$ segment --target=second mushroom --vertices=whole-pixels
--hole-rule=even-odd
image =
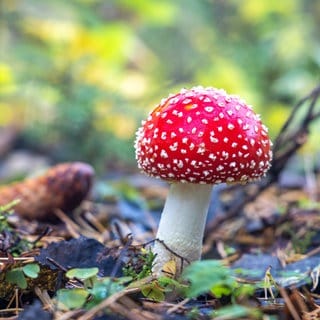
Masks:
[[[224,90],[213,88],[194,87],[189,90],[185,89],[164,99],[160,103],[149,115],[138,130],[135,145],[137,162],[140,169],[151,176],[169,181],[170,185],[169,193],[162,214],[154,247],[156,257],[153,272],[160,275],[166,263],[174,260],[178,271],[193,261],[200,259],[207,213],[211,197],[212,185],[223,183],[245,183],[256,180],[265,175],[270,166],[272,156],[271,145],[267,129],[262,123],[259,116],[241,99],[237,96],[227,94]]]

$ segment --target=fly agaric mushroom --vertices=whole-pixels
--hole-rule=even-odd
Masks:
[[[182,89],[179,93],[172,95],[162,101],[149,115],[138,130],[135,145],[138,167],[151,176],[169,181],[171,184],[158,229],[156,242],[153,249],[156,256],[153,271],[160,276],[163,267],[166,263],[173,260],[178,268],[182,270],[181,257],[183,262],[188,263],[200,259],[206,218],[211,195],[212,185],[223,183],[245,183],[256,180],[265,175],[270,166],[272,155],[271,149],[272,144],[268,136],[268,129],[261,123],[260,118],[243,100],[234,95],[228,95],[224,90],[213,88],[204,88],[199,86],[189,89]]]

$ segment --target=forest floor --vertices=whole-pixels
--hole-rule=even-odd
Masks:
[[[49,194],[42,189],[52,183],[52,176],[47,180],[35,179],[32,184],[23,182],[8,193],[7,188],[11,188],[10,184],[0,188],[0,199],[11,199],[8,194],[24,191],[29,193],[30,203],[22,217],[18,212],[22,208],[19,203],[11,202],[0,207],[0,319],[112,319],[156,320],[165,319],[302,319],[306,320],[320,319],[320,288],[318,284],[320,272],[320,163],[296,152],[304,142],[310,125],[320,114],[313,108],[320,93],[319,87],[298,104],[275,142],[273,164],[268,176],[256,184],[227,186],[223,185],[214,187],[205,230],[202,261],[198,262],[179,277],[175,276],[174,266],[166,265],[168,276],[158,279],[151,274],[153,256],[151,251],[162,209],[168,190],[166,183],[143,176],[136,172],[111,172],[102,177],[95,177],[90,195],[75,208],[61,209],[61,194],[89,187],[87,183],[92,178],[88,173],[77,175],[77,187],[64,188],[68,186],[68,179],[59,185],[59,191]],[[34,215],[42,205],[49,204],[54,207],[45,217],[29,219],[28,214]],[[48,163],[42,158],[34,158],[28,152],[32,172],[36,163],[45,167]],[[8,173],[8,163],[1,162],[0,174]],[[296,120],[294,115],[303,104],[303,115]],[[18,152],[4,147],[6,154]]]

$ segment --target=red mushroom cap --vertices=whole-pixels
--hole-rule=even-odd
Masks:
[[[149,175],[167,180],[193,183],[216,184],[224,182],[244,182],[256,180],[264,175],[270,167],[270,163],[272,156],[271,148],[272,144],[268,136],[268,129],[261,123],[260,118],[243,100],[236,96],[227,94],[224,90],[213,88],[194,87],[189,90],[183,89],[178,93],[162,100],[160,104],[152,111],[137,132],[137,137],[135,142],[136,156],[139,168]]]

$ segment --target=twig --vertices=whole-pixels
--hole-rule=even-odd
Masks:
[[[188,298],[187,298],[183,300],[179,303],[178,303],[171,307],[167,310],[167,314],[170,314],[176,311],[182,307],[191,300]]]
[[[287,307],[290,313],[294,320],[301,320],[301,318],[298,313],[288,295],[285,289],[281,287],[279,287],[279,291],[281,295],[284,300]]]
[[[59,209],[55,209],[54,212],[57,217],[63,222],[64,222],[72,237],[77,238],[80,236],[79,227],[66,215],[63,211]]]
[[[36,286],[35,288],[35,292],[38,297],[41,301],[43,305],[44,309],[48,309],[50,312],[54,312],[55,310],[55,308],[49,295],[47,291],[45,290],[42,291],[39,287]]]

